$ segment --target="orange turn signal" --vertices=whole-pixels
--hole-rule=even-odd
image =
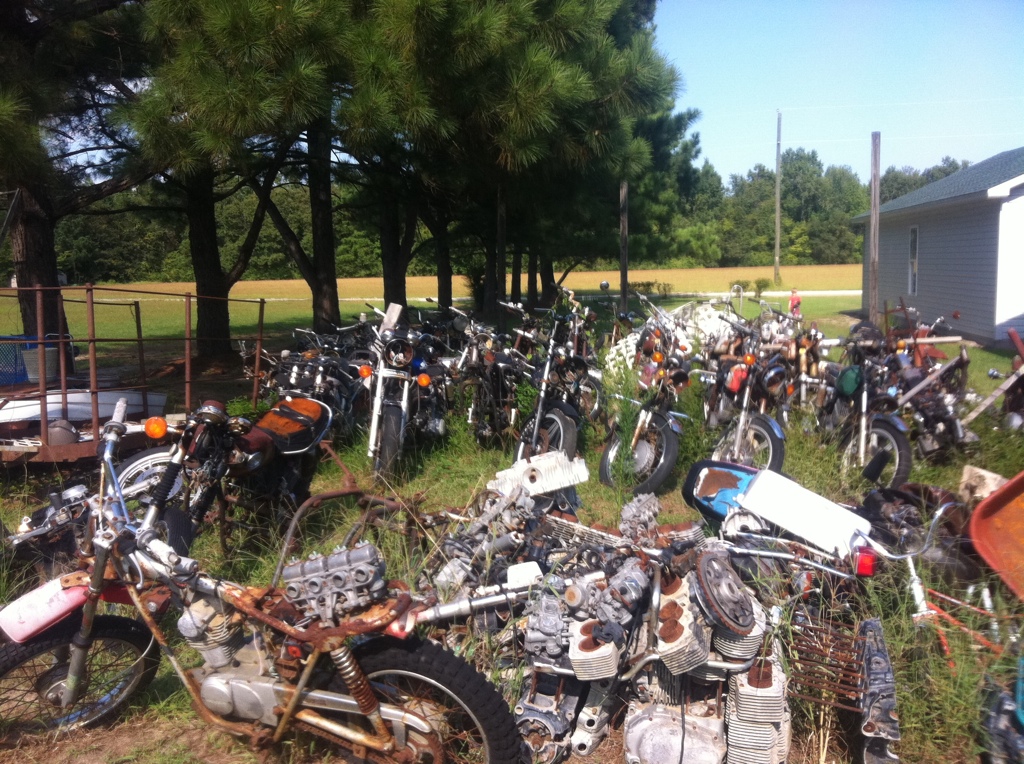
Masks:
[[[145,421],[144,429],[148,438],[155,439],[161,439],[166,435],[168,428],[166,420],[161,417],[151,417]]]
[[[664,359],[664,354],[659,351],[655,351],[652,355],[652,360],[657,363],[661,363]]]
[[[417,376],[417,384],[421,387],[428,387],[432,381],[430,375],[422,373]]]
[[[749,353],[744,355],[744,363],[748,366],[752,366],[756,364],[756,356]]]
[[[369,378],[373,373],[373,368],[368,365],[361,365],[359,368],[359,376],[362,378]]]
[[[906,346],[906,341],[902,339],[897,342],[897,350],[901,351],[905,350]]]

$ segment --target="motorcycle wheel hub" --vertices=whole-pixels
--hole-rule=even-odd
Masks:
[[[744,589],[742,582],[724,554],[706,553],[699,558],[696,568],[697,585],[696,590],[699,602],[713,623],[740,636],[745,636],[750,634],[755,624],[752,601]]]
[[[634,452],[633,466],[635,474],[645,474],[652,469],[656,460],[657,450],[654,444],[643,438],[638,440]]]

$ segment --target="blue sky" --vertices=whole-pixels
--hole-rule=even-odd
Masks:
[[[775,168],[776,110],[782,110],[782,148],[816,149],[824,165],[848,165],[865,183],[870,179],[871,132],[881,131],[881,168],[909,166],[925,170],[946,156],[978,162],[1004,150],[1024,146],[1024,0],[660,0],[656,17],[658,46],[682,76],[683,87],[677,97],[677,108],[698,108],[703,114],[694,129],[700,133],[702,156],[711,162],[727,184],[730,174],[744,174],[758,163]]]

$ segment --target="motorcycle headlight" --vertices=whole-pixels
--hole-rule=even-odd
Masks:
[[[412,344],[408,340],[400,338],[394,338],[385,344],[384,353],[384,357],[387,364],[398,368],[402,368],[409,365],[413,358],[414,353]]]
[[[216,425],[224,424],[227,420],[227,414],[222,403],[215,401],[207,401],[195,411],[195,416],[198,420],[207,424]]]
[[[762,377],[762,384],[766,392],[771,396],[777,396],[785,389],[786,375],[785,369],[780,365],[774,365],[765,370]]]
[[[250,419],[239,416],[235,416],[228,419],[227,426],[228,431],[231,435],[236,436],[244,435],[251,431],[253,425]]]
[[[552,352],[552,360],[555,365],[564,365],[568,359],[568,354],[567,349],[563,346],[556,346]]]

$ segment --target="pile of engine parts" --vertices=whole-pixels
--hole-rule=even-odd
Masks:
[[[419,581],[419,589],[435,594],[437,604],[410,617],[408,625],[462,622],[491,632],[510,625],[517,638],[503,642],[510,666],[526,663],[522,690],[513,712],[536,761],[551,763],[591,754],[621,720],[623,753],[627,764],[783,763],[788,759],[791,737],[789,698],[791,687],[830,697],[841,691],[845,707],[860,712],[866,761],[894,761],[887,743],[898,738],[891,667],[883,644],[877,649],[882,634],[851,622],[837,630],[811,592],[842,587],[844,578],[822,586],[817,579],[832,576],[826,565],[802,564],[800,556],[738,544],[728,539],[707,537],[703,523],[658,524],[660,505],[655,495],[639,495],[623,507],[618,529],[587,527],[577,520],[578,499],[570,484],[553,487],[558,474],[575,483],[585,479],[585,467],[556,453],[530,463],[534,481],[550,493],[536,497],[507,471],[490,484],[511,489],[504,493],[494,490],[482,501],[478,514],[449,535]],[[801,635],[802,653],[793,651],[794,635]]]

